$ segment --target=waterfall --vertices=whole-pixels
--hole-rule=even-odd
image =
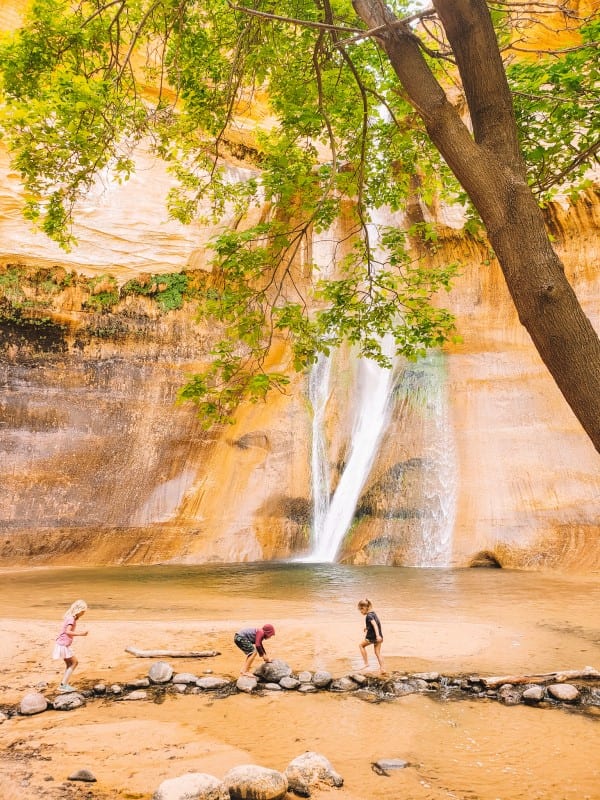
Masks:
[[[417,368],[419,375],[416,385],[400,384],[399,393],[403,390],[421,405],[423,418],[422,447],[424,465],[421,489],[421,503],[422,513],[419,531],[405,560],[405,566],[424,567],[447,567],[451,565],[453,534],[456,513],[457,481],[457,459],[447,391],[445,359],[441,352],[432,352],[425,358],[418,361]]]
[[[367,359],[358,359],[355,381],[355,391],[356,401],[349,454],[338,484],[329,503],[329,491],[327,450],[321,423],[323,419],[329,391],[330,358],[322,357],[313,370],[310,383],[313,388],[313,448],[312,452],[314,517],[313,522],[313,551],[303,560],[314,562],[333,562],[352,521],[359,498],[378,450],[380,439],[387,425],[394,379],[394,370],[381,367],[374,361]],[[393,352],[393,340],[390,335],[384,340],[382,349],[389,355]]]

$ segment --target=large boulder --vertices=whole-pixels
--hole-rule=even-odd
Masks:
[[[279,683],[282,678],[290,676],[292,673],[292,668],[284,661],[275,659],[273,661],[261,664],[253,673],[266,682]]]
[[[258,683],[257,678],[253,676],[243,675],[238,678],[236,682],[236,686],[239,691],[247,693],[251,693],[256,687]]]
[[[40,692],[32,691],[24,695],[19,706],[19,713],[23,715],[34,715],[45,711],[48,707],[48,701]]]
[[[181,776],[163,781],[153,794],[152,800],[230,800],[229,791],[222,781],[211,775],[203,773],[188,773]]]
[[[343,784],[343,779],[333,768],[328,759],[324,756],[315,752],[308,751],[292,760],[286,769],[285,774],[288,780],[290,790],[302,797],[311,797],[311,790],[323,785],[340,788]]]
[[[571,684],[564,683],[564,684],[559,683],[549,685],[547,688],[548,693],[555,699],[565,702],[574,702],[579,699],[580,694],[578,689]]]
[[[286,775],[275,770],[255,765],[240,765],[229,770],[223,778],[223,782],[227,786],[231,800],[282,800],[287,792],[288,788],[288,781]]]

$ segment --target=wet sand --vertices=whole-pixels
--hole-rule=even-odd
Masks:
[[[236,764],[253,763],[283,770],[292,758],[313,749],[327,756],[346,781],[343,789],[321,791],[314,796],[352,800],[463,798],[467,800],[600,800],[600,720],[563,710],[505,706],[484,699],[443,702],[416,694],[387,703],[371,704],[352,696],[279,694],[264,696],[167,696],[163,703],[95,700],[80,710],[11,718],[0,725],[0,800],[81,798],[149,800],[161,781],[193,770],[220,776]],[[326,668],[338,677],[359,667],[357,647],[362,622],[353,606],[343,615],[335,602],[315,613],[314,606],[285,600],[274,606],[274,596],[245,595],[229,596],[220,620],[207,593],[208,618],[189,619],[189,609],[159,613],[146,604],[133,615],[116,608],[90,609],[79,625],[90,633],[74,641],[80,665],[71,683],[87,687],[100,680],[110,685],[145,676],[153,659],[134,658],[124,648],[217,649],[222,655],[208,659],[170,659],[175,670],[236,677],[244,658],[232,643],[233,632],[247,622],[274,622],[278,634],[268,642],[270,656],[285,659],[296,670]],[[581,605],[589,594],[591,617],[568,627],[555,615],[567,603],[564,597],[534,621],[526,590],[515,605],[524,609],[520,621],[507,606],[499,618],[490,603],[486,611],[469,618],[450,605],[448,614],[427,619],[406,602],[396,615],[383,597],[387,670],[493,674],[600,666],[600,642],[595,594],[598,584],[593,580],[578,588],[577,615],[586,611]],[[16,583],[3,601],[0,704],[17,704],[25,692],[42,681],[48,684],[46,695],[52,699],[61,676],[61,662],[52,662],[50,652],[60,609],[50,603],[33,618],[27,612],[26,593],[32,606],[31,586]],[[412,765],[386,778],[373,772],[370,763],[381,758],[402,758]],[[86,766],[99,779],[96,784],[66,783],[69,774]],[[529,584],[536,603],[544,603],[533,578]],[[177,606],[178,590],[171,588],[173,606]]]

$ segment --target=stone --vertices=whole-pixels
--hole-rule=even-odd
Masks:
[[[292,760],[285,771],[290,791],[303,797],[310,797],[313,789],[325,786],[340,788],[344,782],[342,776],[336,772],[328,759],[321,754],[311,751],[306,752]]]
[[[70,693],[58,695],[54,700],[52,705],[54,709],[63,711],[76,709],[85,705],[85,699],[80,693],[74,692],[75,693]]]
[[[354,673],[349,676],[357,685],[362,686],[367,683],[367,678],[364,674],[360,673]]]
[[[146,688],[150,686],[150,682],[149,678],[142,678],[133,681],[129,681],[124,685],[128,689],[141,689]]]
[[[121,700],[128,701],[133,701],[146,700],[148,697],[148,693],[143,690],[135,690],[128,693],[123,696]]]
[[[388,775],[390,771],[402,769],[410,766],[409,762],[398,758],[385,758],[383,759],[379,759],[371,765],[373,770],[378,774],[383,775]]]
[[[552,684],[547,687],[548,694],[558,700],[565,702],[573,702],[579,699],[580,694],[578,689],[571,684],[566,683],[562,684]]]
[[[279,683],[282,678],[292,675],[292,669],[286,662],[276,659],[272,661],[262,664],[255,670],[254,674],[266,682],[274,682]]]
[[[102,695],[106,694],[107,688],[105,684],[103,683],[97,683],[93,688],[93,690],[94,694],[98,695]]]
[[[277,683],[268,683],[263,686],[264,690],[275,691],[281,691],[283,690],[281,685]]]
[[[327,688],[331,683],[334,677],[328,671],[320,670],[315,672],[312,679],[312,683],[318,688]]]
[[[311,683],[304,683],[298,687],[297,691],[301,693],[314,693],[318,692],[318,688]]]
[[[96,777],[93,774],[89,769],[80,769],[68,777],[68,781],[78,781],[91,783],[97,781]]]
[[[288,789],[288,780],[285,774],[275,770],[255,765],[241,765],[233,768],[224,775],[223,782],[229,790],[230,800],[283,800]]]
[[[535,703],[539,702],[543,700],[545,695],[544,687],[538,685],[534,685],[529,687],[525,689],[522,696],[523,700],[528,703]]]
[[[111,685],[110,690],[113,695],[118,695],[122,694],[123,690],[121,686],[118,684],[115,684]]]
[[[192,674],[192,673],[183,672],[173,675],[173,683],[186,684],[197,684],[198,676]]]
[[[223,688],[229,685],[230,681],[223,677],[211,676],[205,676],[207,677],[198,678],[196,682],[196,686],[204,690],[215,690]]]
[[[503,684],[498,690],[497,694],[499,699],[506,705],[518,705],[521,701],[522,695],[521,691],[511,684]]]
[[[284,689],[291,690],[297,689],[300,684],[300,681],[290,676],[285,676],[279,681],[279,685]]]
[[[181,694],[186,692],[188,687],[188,684],[182,683],[173,683],[173,689],[176,693],[180,693]]]
[[[364,701],[373,703],[378,702],[380,698],[378,696],[373,690],[366,688],[360,688],[355,692],[355,696]]]
[[[413,673],[412,677],[415,679],[419,679],[423,680],[427,682],[437,682],[440,678],[440,672],[423,672],[421,673]],[[473,678],[469,678],[470,681],[473,682]]]
[[[349,677],[346,676],[335,680],[330,684],[331,691],[338,692],[348,692],[353,691],[357,688],[357,684]]]
[[[49,705],[47,699],[40,692],[32,691],[25,694],[20,703],[19,708],[19,713],[23,715],[34,715],[46,711]]]
[[[411,694],[417,691],[416,687],[409,681],[396,681],[392,683],[390,688],[391,692],[394,696],[399,697]]]
[[[306,670],[299,673],[298,674],[298,680],[302,683],[310,683],[312,680],[312,673]]]
[[[169,682],[173,675],[173,669],[169,663],[162,661],[157,661],[151,665],[148,673],[148,677],[152,683],[159,684],[163,684]]]
[[[211,775],[204,773],[188,773],[178,777],[164,780],[153,794],[152,800],[230,800],[230,796],[226,786],[222,781]]]
[[[236,686],[238,690],[246,693],[250,693],[257,687],[258,681],[256,677],[241,675],[236,682]]]

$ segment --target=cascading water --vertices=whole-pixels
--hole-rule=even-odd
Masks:
[[[425,358],[421,359],[409,373],[418,379],[400,381],[398,385],[398,399],[402,400],[402,395],[414,403],[418,403],[422,410],[422,451],[421,512],[419,528],[404,559],[404,566],[424,567],[447,567],[451,565],[453,534],[456,512],[457,478],[457,464],[453,430],[450,417],[444,355],[440,352],[432,352]]]
[[[311,384],[314,390],[313,409],[313,451],[312,455],[314,516],[313,523],[313,552],[302,560],[316,562],[334,562],[354,515],[355,509],[377,453],[380,439],[387,425],[394,379],[394,370],[383,368],[373,361],[366,359],[358,359],[355,384],[356,402],[349,455],[334,494],[329,503],[327,450],[321,426],[329,392],[330,359],[324,357],[317,364],[311,376]],[[382,349],[389,356],[393,351],[393,337],[386,337]]]

